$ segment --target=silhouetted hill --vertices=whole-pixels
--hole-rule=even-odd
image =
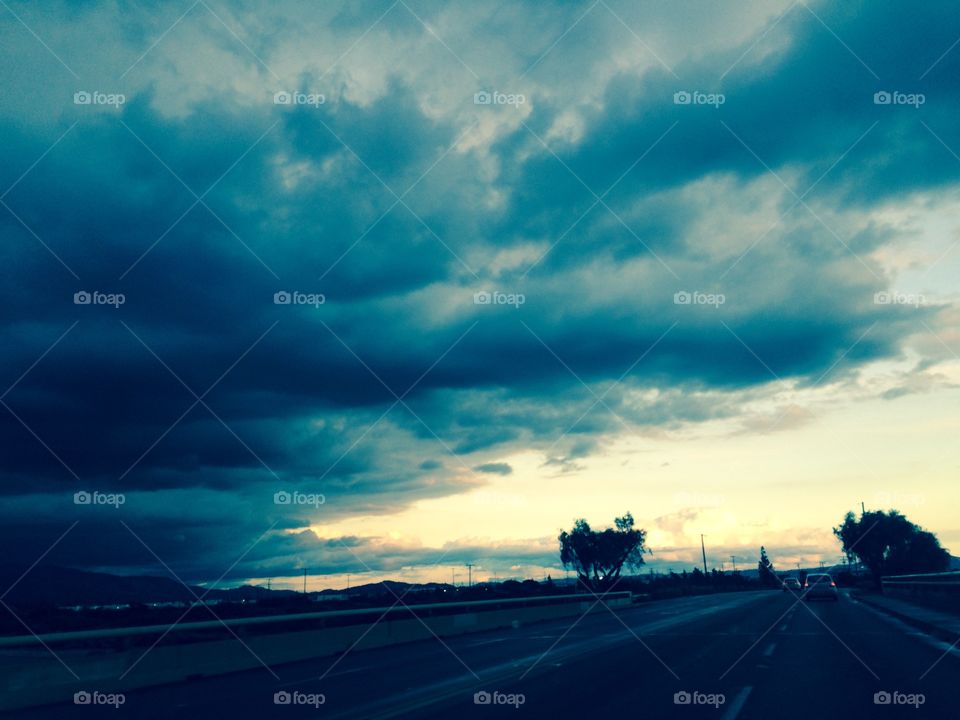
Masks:
[[[157,576],[123,576],[42,565],[33,568],[17,582],[29,566],[0,565],[0,587],[7,588],[17,583],[5,598],[6,603],[20,605],[48,605],[61,606],[194,601],[195,597],[188,588],[173,578]],[[205,599],[240,601],[295,594],[290,591],[273,591],[258,587],[244,586],[239,588],[211,590]],[[193,593],[202,597],[205,588],[192,586]]]

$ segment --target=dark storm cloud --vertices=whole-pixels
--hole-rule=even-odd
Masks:
[[[566,432],[571,438],[545,461],[567,472],[598,446],[594,438],[629,426],[659,426],[736,415],[736,400],[694,394],[749,390],[780,377],[807,384],[843,378],[870,360],[895,356],[919,319],[934,323],[937,310],[875,307],[872,294],[886,285],[870,254],[887,240],[882,228],[857,227],[841,241],[801,206],[770,237],[738,261],[755,236],[742,230],[736,249],[719,248],[694,230],[719,202],[748,215],[767,171],[751,150],[801,193],[826,170],[832,170],[805,201],[825,216],[955,180],[958,166],[929,130],[960,147],[956,122],[959,55],[947,55],[921,80],[917,79],[956,38],[945,2],[905,10],[865,3],[855,15],[817,8],[880,80],[801,7],[792,11],[776,34],[790,40],[758,65],[748,57],[720,84],[715,76],[744,49],[679,64],[680,81],[658,67],[641,75],[614,75],[595,108],[584,112],[584,138],[571,144],[549,139],[551,125],[564,108],[548,97],[534,98],[526,124],[494,138],[490,148],[457,146],[470,121],[432,108],[415,82],[398,71],[369,102],[334,91],[320,108],[273,106],[274,79],[260,77],[260,102],[241,101],[228,84],[169,113],[159,81],[135,90],[119,110],[89,112],[55,89],[37,91],[30,110],[2,116],[4,209],[0,253],[0,377],[4,394],[2,490],[11,501],[0,515],[3,541],[36,558],[74,519],[81,522],[51,558],[75,565],[144,568],[151,559],[118,521],[123,518],[161,556],[197,579],[218,574],[268,528],[301,530],[265,538],[237,575],[291,570],[300,556],[348,569],[350,558],[305,530],[319,519],[390,512],[421,498],[449,495],[479,482],[470,471],[505,474],[510,465],[461,456],[494,448],[551,445]],[[128,503],[115,511],[75,507],[71,494],[84,489],[127,493]],[[673,105],[673,92],[687,88],[726,92],[727,102],[717,110]],[[926,92],[929,101],[920,109],[873,105],[874,91]],[[675,292],[697,290],[726,293],[722,308],[695,308],[674,304]],[[384,10],[351,4],[333,17],[334,28],[360,28]],[[326,495],[322,508],[276,506],[273,493],[292,489]],[[474,305],[473,294],[484,289],[525,294],[523,306]],[[713,176],[724,179],[727,195],[686,198],[679,189]],[[74,305],[74,292],[124,293],[121,307]],[[676,122],[676,127],[597,206],[590,190],[605,191]],[[280,291],[324,294],[323,304],[274,304]],[[533,243],[523,262],[498,269],[495,256]],[[398,42],[424,32],[408,17],[391,28]],[[662,388],[660,399],[638,404],[630,392]],[[298,79],[307,88],[331,81],[305,71]],[[284,42],[264,37],[256,46],[268,56]],[[493,175],[480,173],[486,151],[500,169]],[[138,48],[152,33],[129,29]],[[503,194],[502,206],[485,202],[491,189]],[[875,42],[895,27],[898,42]],[[783,212],[797,199],[782,190]],[[830,168],[869,129],[844,162]]]

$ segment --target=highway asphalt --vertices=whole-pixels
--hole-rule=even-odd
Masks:
[[[589,615],[507,629],[362,651],[271,668],[278,680],[266,669],[125,693],[122,707],[58,705],[12,713],[4,716],[40,720],[80,717],[139,718],[459,718],[565,718],[569,717],[702,718],[757,720],[804,718],[960,718],[960,650],[918,632],[844,595],[837,601],[803,601],[788,593],[771,591],[706,596],[648,603],[614,613],[599,605]]]

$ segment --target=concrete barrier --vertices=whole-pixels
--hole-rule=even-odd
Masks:
[[[960,572],[920,574],[882,577],[881,581],[884,594],[893,597],[946,610],[960,611]]]
[[[178,625],[123,628],[0,638],[0,676],[5,690],[0,695],[0,710],[70,701],[76,691],[95,689],[104,692],[118,692],[168,683],[305,660],[355,649],[367,649],[437,637],[447,637],[605,610],[591,594],[531,598],[402,606],[186,623]],[[629,591],[606,594],[603,601],[609,608],[625,608],[632,603]]]

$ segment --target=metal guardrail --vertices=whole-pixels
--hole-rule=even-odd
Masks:
[[[956,571],[938,573],[916,574],[893,576],[884,576],[881,580],[883,586],[911,587],[955,587],[960,589],[960,572]]]
[[[493,611],[504,608],[525,607],[594,601],[599,597],[605,602],[619,600],[630,604],[633,596],[628,590],[603,595],[581,594],[542,596],[473,601],[447,602],[413,605],[398,603],[391,606],[252,617],[182,623],[171,625],[140,626],[51,633],[40,635],[24,635],[0,637],[0,648],[88,641],[149,635],[183,633],[246,626],[279,625],[308,621],[347,620],[339,625],[359,624],[364,616],[378,616],[403,615],[411,612],[429,615],[438,614],[454,614],[458,611]]]

